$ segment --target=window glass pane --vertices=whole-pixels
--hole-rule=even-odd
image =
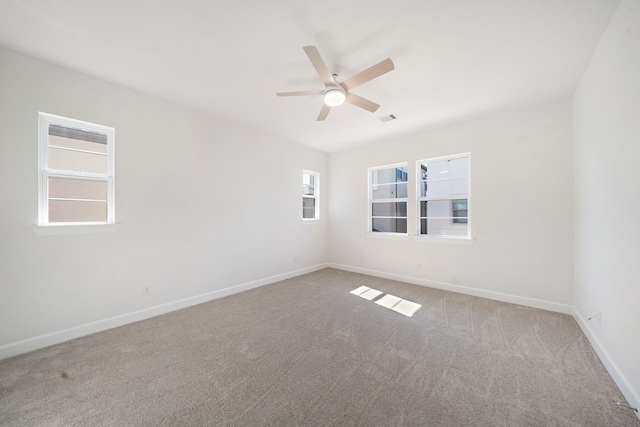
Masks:
[[[453,210],[453,205],[462,207],[467,205],[467,199],[463,200],[449,200],[427,201],[420,201],[420,234],[458,236],[468,236],[468,227],[467,210]]]
[[[372,170],[372,184],[379,184],[399,182],[407,182],[408,180],[407,166],[403,166],[395,168],[382,169]]]
[[[406,218],[372,218],[372,232],[384,232],[407,233],[407,222]]]
[[[49,177],[49,198],[87,199],[107,201],[107,184],[107,180],[97,180],[77,178]]]
[[[407,198],[407,183],[405,182],[403,183],[384,184],[374,185],[372,189],[372,197],[374,200],[381,199]]]
[[[423,163],[420,164],[421,175],[420,190],[421,197],[432,197],[458,195],[465,195],[469,193],[469,181],[468,177],[469,171],[469,157]]]
[[[467,199],[455,199],[453,200],[452,201],[452,206],[454,210],[462,210],[460,209],[466,210],[467,208]]]
[[[462,212],[458,217],[454,211],[454,217],[453,222],[456,223],[464,223],[464,224],[468,223],[468,220],[467,211]]]
[[[462,178],[443,178],[431,181],[420,181],[420,190],[421,192],[420,197],[461,196],[459,195],[466,196],[469,192],[469,181],[467,177]]]
[[[468,224],[459,224],[453,223],[452,218],[427,218],[429,219],[422,218],[420,221],[420,234],[447,236],[468,236]]]
[[[453,222],[456,223],[468,223],[468,208],[467,210],[468,203],[468,199],[457,199],[452,201],[452,210],[454,219]]]
[[[48,145],[51,147],[56,147],[79,150],[92,152],[95,153],[107,154],[107,143],[99,143],[81,140],[67,138],[53,135],[49,135]]]
[[[48,157],[49,155],[48,165],[50,169],[82,172],[103,174],[107,174],[108,170],[107,165],[107,155],[89,153],[48,147]]]
[[[303,195],[314,195],[314,186],[315,179],[314,175],[306,173],[303,173]]]
[[[438,200],[436,201],[420,201],[420,217],[442,217],[451,218],[453,217],[452,208],[452,200]]]
[[[430,161],[421,163],[422,180],[435,180],[441,178],[460,178],[467,177],[469,168],[469,157],[461,157],[459,158],[436,161]]]
[[[309,185],[313,186],[314,184],[314,176],[311,174],[307,173],[303,173],[303,184],[305,185]]]
[[[315,199],[313,198],[303,198],[303,218],[307,218],[305,219],[311,218],[311,219],[315,218]]]
[[[407,202],[390,202],[386,203],[372,203],[372,217],[380,216],[403,217],[407,217]]]
[[[54,200],[49,200],[49,222],[107,222],[107,203],[101,202]]]

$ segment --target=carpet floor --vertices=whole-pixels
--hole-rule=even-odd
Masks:
[[[615,401],[628,404],[571,316],[332,269],[326,269],[0,361],[0,426],[482,426],[640,426],[635,414]],[[411,318],[374,303],[387,293],[421,305]],[[384,292],[372,301],[349,292],[363,286]]]

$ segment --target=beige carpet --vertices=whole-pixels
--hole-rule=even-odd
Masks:
[[[0,426],[499,426],[640,426],[633,412],[614,403],[623,397],[571,316],[329,269],[309,274],[169,314],[0,361]],[[358,286],[367,286],[423,305],[411,318],[349,293]]]

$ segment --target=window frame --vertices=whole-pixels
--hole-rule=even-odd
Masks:
[[[303,201],[303,209],[302,218],[303,222],[308,222],[319,221],[320,217],[320,174],[317,172],[305,169],[304,168],[302,176],[304,178],[302,179],[303,191],[302,197]],[[314,199],[314,216],[311,218],[304,218],[304,199]],[[313,195],[304,195],[305,175],[309,175],[313,177],[314,184],[313,185],[314,191]]]
[[[419,240],[430,241],[473,241],[472,232],[471,197],[471,152],[457,154],[423,159],[416,161],[416,219],[415,224],[416,228],[415,235]],[[423,179],[422,178],[422,164],[427,163],[459,159],[461,158],[468,158],[468,164],[467,176],[468,184],[468,191],[465,198],[459,195],[422,197],[421,192]],[[421,201],[449,201],[449,208],[450,216],[449,220],[450,224],[464,224],[467,228],[467,235],[451,235],[441,234],[435,235],[421,234]],[[467,199],[467,212],[466,223],[456,222],[454,217],[453,200],[464,200]]]
[[[47,113],[39,112],[38,117],[38,223],[34,230],[38,234],[50,234],[88,232],[96,232],[115,231],[116,220],[115,213],[115,128]],[[83,221],[49,222],[49,177],[58,177],[70,179],[81,179],[105,181],[107,185],[107,216],[106,221]],[[70,128],[76,128],[90,132],[96,132],[107,136],[107,170],[105,174],[77,171],[54,169],[49,167],[49,125],[57,125]],[[59,231],[53,232],[43,230],[55,228]]]
[[[409,166],[408,162],[400,162],[402,163],[397,163],[373,167],[368,168],[367,172],[368,176],[368,186],[367,209],[368,215],[367,233],[371,236],[408,236],[409,232],[409,224],[408,220],[409,212]],[[388,169],[396,169],[395,175],[397,180],[397,169],[401,167],[407,167],[406,180],[404,182],[407,186],[407,196],[403,198],[395,198],[391,199],[387,198],[383,199],[373,199],[373,186],[379,183],[374,183],[373,176],[373,172],[376,171]],[[378,203],[402,203],[402,202],[406,203],[406,216],[402,217],[392,217],[398,219],[404,219],[407,224],[407,232],[382,232],[373,230],[373,204]],[[403,181],[395,181],[396,184]]]

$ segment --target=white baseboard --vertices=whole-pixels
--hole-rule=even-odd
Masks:
[[[328,264],[324,263],[245,283],[187,298],[132,312],[72,327],[0,346],[0,360],[77,338],[153,317],[241,292],[316,271],[326,268]]]
[[[590,327],[588,323],[574,307],[572,313],[574,318],[594,349],[596,353],[612,378],[631,406],[640,410],[640,393],[631,386],[629,382],[619,369],[617,365],[611,358],[608,353],[604,348],[594,332]],[[640,412],[636,412],[636,416],[640,419]]]
[[[573,308],[571,305],[536,299],[480,289],[477,289],[453,284],[397,274],[379,271],[333,263],[328,263],[328,267],[387,279],[400,281],[423,286],[484,298],[537,308],[567,314],[573,314]]]

